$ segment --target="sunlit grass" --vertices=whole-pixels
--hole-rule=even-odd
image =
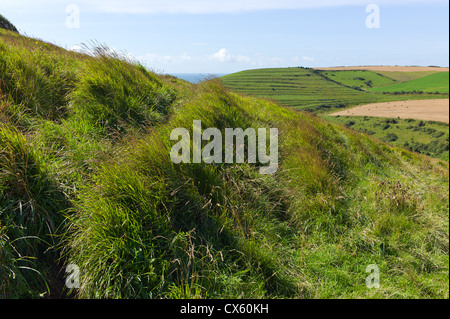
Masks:
[[[229,92],[220,80],[212,80],[196,85],[148,71],[143,66],[101,46],[86,55],[66,51],[41,41],[0,30],[0,97],[0,298],[54,296],[70,293],[72,297],[89,298],[448,298],[448,164],[396,148],[342,126],[330,123],[311,114],[294,111],[267,100]],[[170,131],[181,126],[192,132],[193,120],[201,120],[203,128],[279,128],[279,165],[276,175],[259,175],[259,164],[173,164],[170,160]],[[64,289],[64,266],[74,262],[80,269],[80,289]],[[366,268],[370,264],[379,265],[382,276],[380,289],[372,290],[365,286]]]

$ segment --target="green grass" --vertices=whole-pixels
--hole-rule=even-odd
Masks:
[[[375,87],[369,90],[371,91],[378,92],[407,92],[420,91],[432,93],[434,92],[445,93],[449,93],[449,72],[440,72],[409,81],[381,87]]]
[[[154,74],[138,63],[113,54],[103,45],[91,56],[73,53],[35,39],[26,38],[0,29],[0,298],[69,296],[73,298],[448,298],[448,233],[448,163],[387,145],[371,137],[307,113],[286,108],[267,100],[230,92],[219,79],[195,85],[171,77]],[[275,175],[259,175],[259,164],[173,164],[170,160],[170,131],[181,126],[192,132],[192,120],[201,120],[203,129],[216,126],[223,133],[226,127],[279,128],[279,169]],[[296,86],[311,78],[317,91],[305,95],[303,103],[340,103],[332,93],[374,95],[337,85],[320,101],[320,88],[329,81],[309,70],[291,69],[277,73],[280,85],[287,74]],[[64,289],[65,266],[74,262],[80,269],[80,289]],[[381,273],[381,289],[367,289],[365,268],[371,264],[379,265]]]
[[[425,72],[407,72],[407,78],[390,79],[385,72],[376,73],[369,71],[323,71],[300,68],[279,69],[265,69],[244,71],[222,77],[225,85],[233,90],[256,96],[268,97],[284,105],[321,114],[325,114],[337,108],[344,108],[348,106],[370,103],[411,99],[436,98],[448,98],[448,81],[448,72],[431,73]],[[448,141],[444,138],[448,135],[443,127],[438,124],[429,124],[426,130],[414,130],[411,125],[403,120],[397,125],[393,126],[396,132],[385,131],[381,129],[385,124],[384,119],[334,118],[326,117],[329,120],[343,124],[350,122],[356,122],[351,128],[364,132],[369,132],[377,138],[392,144],[448,161]],[[431,94],[422,92],[433,92],[440,86],[442,94]],[[416,91],[416,94],[405,94],[396,90],[402,90]],[[445,134],[442,136],[434,137],[432,130],[437,130],[434,134]],[[400,80],[415,79],[408,82],[398,83]],[[376,93],[368,92],[375,90],[381,91]],[[391,93],[381,93],[390,89]]]
[[[392,79],[399,82],[405,82],[415,80],[423,77],[441,72],[442,71],[413,71],[409,72],[391,71],[379,71],[376,73],[378,73],[384,76]]]
[[[69,95],[71,102],[69,111],[79,118],[88,119],[95,125],[101,128],[109,130],[122,130],[126,125],[138,126],[148,122],[155,122],[160,121],[162,117],[168,113],[169,108],[175,97],[172,88],[163,84],[154,74],[149,72],[137,62],[118,59],[118,55],[102,46],[95,48],[93,54],[96,59],[88,59],[80,68],[79,81],[74,84],[74,88]]]
[[[254,96],[272,99],[283,105],[292,107],[301,110],[311,111],[315,113],[327,113],[337,109],[352,106],[371,103],[415,99],[438,98],[444,98],[449,96],[444,94],[384,94],[365,91],[361,88],[356,88],[344,85],[334,81],[333,76],[328,77],[322,71],[304,68],[278,68],[274,69],[262,69],[243,71],[221,77],[226,87],[234,91]],[[374,76],[372,73],[372,79],[380,83],[381,76]],[[357,82],[352,80],[351,85]]]
[[[357,131],[371,135],[376,138],[398,147],[403,147],[407,149],[447,161],[449,161],[449,125],[446,123],[408,119],[404,119],[382,118],[346,116],[332,117],[326,117],[326,120],[348,126]]]
[[[334,81],[335,81],[350,87],[366,89],[374,87],[385,86],[398,82],[388,77],[382,75],[378,73],[370,71],[350,70],[348,71],[324,71],[323,74]]]
[[[58,255],[54,248],[57,242],[56,236],[61,235],[60,228],[64,221],[62,212],[70,205],[63,191],[59,186],[49,168],[45,155],[39,150],[39,146],[31,142],[13,126],[1,122],[0,127],[0,261],[0,296],[5,297],[12,297],[17,298],[47,296],[51,293],[50,289],[58,279]]]

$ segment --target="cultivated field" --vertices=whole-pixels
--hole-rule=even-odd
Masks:
[[[324,70],[334,71],[341,70],[364,70],[380,72],[430,72],[428,71],[442,72],[449,71],[449,67],[435,67],[429,66],[431,67],[415,66],[351,66],[347,67],[333,67],[317,68],[315,69]]]
[[[224,84],[232,90],[255,96],[267,97],[277,101],[281,104],[323,115],[328,120],[367,134],[396,146],[448,161],[448,68],[426,67],[383,67],[351,67],[314,69],[296,68],[263,69],[244,71],[222,77]],[[327,116],[327,114],[335,114],[344,116]],[[414,99],[424,101],[411,103]],[[431,120],[426,123],[421,122]]]
[[[386,86],[390,86],[399,82],[389,77],[376,72],[364,70],[347,70],[345,71],[321,71],[323,75],[330,79],[343,85],[349,86],[353,88],[370,89],[375,87]]]
[[[345,79],[337,71],[335,76],[327,76],[325,72],[313,69],[294,67],[296,68],[269,68],[243,71],[221,77],[225,86],[233,91],[250,95],[272,99],[284,105],[317,113],[331,112],[335,109],[358,105],[381,102],[404,100],[439,98],[447,98],[448,94],[384,94],[377,92],[371,92],[360,89],[360,84],[371,80],[374,86],[396,83],[372,72],[364,72],[364,81],[352,80],[356,77],[361,77],[361,74],[353,74]]]
[[[414,92],[412,91],[421,92],[430,92],[449,93],[449,72],[438,72],[418,78],[404,82],[399,81],[395,84],[370,88],[369,90],[375,92]]]
[[[345,110],[330,114],[336,116],[367,116],[376,117],[399,118],[407,118],[442,122],[449,123],[449,99],[432,99],[430,100],[419,100],[405,101],[389,102],[369,104]]]

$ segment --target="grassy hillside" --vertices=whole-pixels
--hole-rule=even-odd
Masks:
[[[343,116],[331,116],[326,118],[327,120],[344,125],[358,131],[371,135],[376,138],[398,147],[403,147],[407,149],[447,161],[449,161],[449,126],[447,123],[409,119],[389,118],[382,119],[373,117]]]
[[[335,80],[331,74],[337,74],[338,70],[332,73],[328,72],[330,76],[326,77],[325,71],[303,68],[279,68],[275,69],[262,69],[243,71],[221,77],[226,87],[234,91],[259,97],[272,99],[284,105],[298,109],[311,111],[315,113],[325,113],[340,108],[377,102],[393,101],[415,99],[438,98],[445,98],[449,95],[441,94],[384,94],[372,92],[368,92],[359,87],[359,81],[352,78],[350,85],[346,86]],[[375,73],[370,73],[373,81],[380,82],[381,76],[374,76]],[[363,71],[357,71],[362,73],[367,74]]]
[[[96,48],[91,56],[68,52],[53,45],[0,29],[0,297],[59,297],[71,292],[72,297],[93,298],[449,298],[448,164],[392,147],[342,126],[330,123],[311,114],[293,111],[268,101],[228,91],[218,79],[197,85],[151,73],[138,63],[116,55],[105,47]],[[170,160],[170,132],[179,126],[192,132],[192,120],[201,120],[204,127],[228,128],[279,128],[280,165],[276,175],[259,175],[258,164],[173,164]],[[64,288],[65,266],[72,263],[80,268],[80,288],[69,291]],[[380,289],[366,288],[366,267],[373,264],[379,267],[381,275]],[[294,69],[291,78],[314,77],[317,89],[326,81],[308,70]],[[321,92],[306,95],[307,104],[319,103]],[[320,103],[331,103],[333,95],[329,92]],[[338,87],[351,96],[353,91]]]
[[[417,91],[430,92],[449,93],[449,72],[440,72],[409,81],[386,86],[380,87],[375,87],[370,89],[370,91],[379,92],[410,92]]]

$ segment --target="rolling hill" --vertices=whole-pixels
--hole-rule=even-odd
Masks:
[[[392,106],[411,100],[448,99],[448,73],[448,68],[424,67],[399,67],[344,67],[311,69],[303,68],[288,68],[252,70],[239,72],[222,77],[224,84],[232,90],[246,94],[269,98],[283,105],[319,114],[336,123],[346,125],[353,122],[364,124],[361,118],[350,114],[341,117],[331,118],[326,115],[333,113],[337,114],[352,113],[351,108],[360,105],[370,106],[374,103],[391,102]],[[386,132],[375,128],[370,128],[354,124],[353,128],[365,133],[369,132],[374,136],[399,147],[405,147],[412,151],[434,156],[448,161],[448,133],[444,132],[443,136],[432,135],[433,132],[418,130],[411,132],[411,125],[396,126],[399,130],[397,136],[410,136],[410,140],[406,141],[402,138],[395,139],[386,137]],[[379,122],[377,127],[383,127],[386,119],[374,120]],[[364,115],[376,114],[376,104],[371,111]],[[408,118],[407,106],[401,117]],[[428,126],[434,130],[435,123],[428,122]],[[393,92],[382,92],[390,90],[391,87]],[[438,89],[443,93],[435,93]],[[398,120],[398,115],[392,120]],[[381,92],[371,92],[377,90]]]
[[[368,89],[374,92],[406,92],[421,91],[431,93],[435,92],[444,93],[449,93],[449,72],[441,72],[429,75],[408,81],[394,84],[391,85],[379,86]]]
[[[360,87],[361,83],[371,80],[377,84],[385,85],[393,82],[393,80],[369,71],[329,71],[304,68],[278,68],[276,69],[261,69],[242,71],[221,77],[226,87],[234,91],[259,97],[272,99],[286,106],[318,113],[326,113],[339,108],[372,103],[415,99],[446,98],[449,94],[383,94],[376,92],[369,92]],[[368,78],[363,81],[354,78],[361,77],[362,73]],[[345,83],[339,83],[339,79]],[[344,74],[338,75],[336,80],[336,74]]]
[[[355,88],[369,89],[369,88],[389,85],[397,83],[397,81],[393,79],[372,71],[362,70],[344,70],[340,71],[325,71],[321,73],[328,78],[341,84]]]
[[[448,163],[393,147],[340,125],[333,124],[310,113],[296,111],[266,100],[229,91],[218,79],[194,85],[173,77],[152,73],[137,62],[118,55],[104,46],[90,49],[90,55],[67,51],[52,44],[0,29],[0,298],[55,298],[65,296],[76,298],[449,298]],[[223,133],[226,128],[279,128],[279,167],[276,174],[259,175],[259,163],[174,164],[170,159],[172,129],[185,128],[192,135],[194,120],[201,120],[203,129],[214,127]],[[341,104],[340,94],[353,103],[367,103],[377,94],[349,89],[328,81],[311,70],[289,69],[271,73],[277,80],[257,84],[261,72],[238,74],[257,95],[270,97],[281,96],[282,100],[300,108]],[[382,277],[380,289],[366,287],[367,266],[378,266]],[[79,268],[79,285],[70,290],[64,286],[68,264]],[[229,86],[237,77],[227,77],[223,82]],[[292,87],[306,95],[298,97],[292,93]]]

